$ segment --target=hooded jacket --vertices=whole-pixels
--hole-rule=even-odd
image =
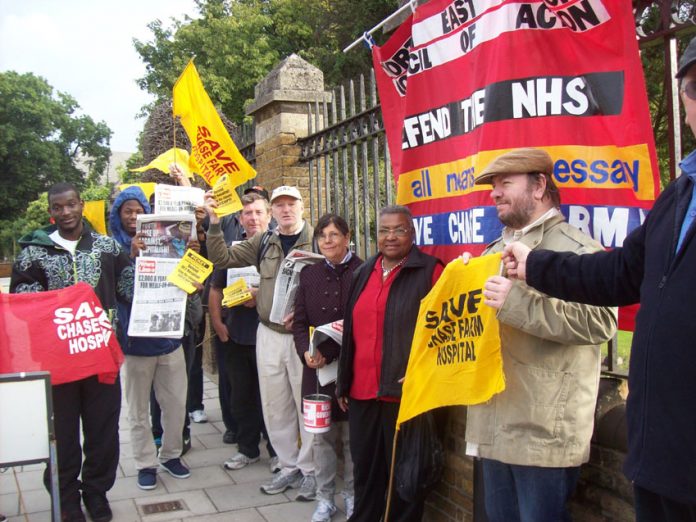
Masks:
[[[166,354],[175,351],[181,344],[181,339],[138,337],[128,336],[127,332],[130,316],[130,304],[126,305],[119,304],[118,313],[121,319],[117,334],[124,353],[128,355],[143,356],[157,356]],[[151,208],[142,190],[138,187],[134,186],[127,188],[120,193],[115,200],[109,215],[109,227],[113,237],[123,249],[130,253],[132,237],[123,229],[120,216],[120,209],[125,202],[131,200],[138,201],[146,213],[151,213]]]

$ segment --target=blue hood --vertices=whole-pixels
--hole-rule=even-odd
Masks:
[[[123,229],[119,213],[122,205],[129,200],[135,200],[139,202],[147,215],[151,213],[151,207],[141,188],[135,186],[131,186],[122,191],[117,197],[111,209],[109,216],[109,227],[113,238],[125,249],[126,253],[130,253],[131,245],[131,236]]]

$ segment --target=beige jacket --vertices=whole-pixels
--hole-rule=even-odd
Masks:
[[[258,232],[251,238],[231,247],[227,247],[219,224],[211,224],[208,231],[206,244],[209,258],[218,270],[234,267],[256,266],[260,275],[260,281],[258,293],[256,298],[259,317],[262,323],[275,331],[291,335],[283,326],[269,321],[273,300],[276,277],[284,257],[280,239],[276,233],[271,235],[266,252],[258,265],[257,262],[263,234]],[[298,240],[292,248],[310,251],[312,250],[313,227],[305,221]]]
[[[519,281],[515,281],[502,308],[498,312],[506,389],[486,403],[468,408],[466,440],[479,445],[479,456],[510,464],[549,467],[576,467],[589,460],[590,447],[601,365],[600,345],[613,337],[617,326],[616,309],[577,304],[549,297]],[[561,215],[550,218],[529,231],[520,240],[533,249],[545,249],[583,253],[597,251],[602,247],[595,241],[568,224]],[[504,246],[501,238],[487,248],[486,253],[500,252]]]

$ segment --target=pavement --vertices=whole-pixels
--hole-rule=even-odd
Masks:
[[[176,479],[161,471],[158,475],[158,487],[150,492],[139,489],[136,483],[137,473],[132,458],[129,429],[124,398],[120,421],[120,461],[115,485],[108,494],[115,522],[152,522],[175,521],[209,522],[310,522],[316,503],[293,501],[295,490],[290,489],[280,495],[266,495],[260,491],[259,486],[272,478],[269,468],[268,455],[262,444],[260,461],[240,470],[230,471],[223,468],[222,463],[236,452],[236,446],[222,443],[222,435],[224,431],[218,398],[217,385],[206,377],[204,383],[204,406],[209,419],[207,423],[191,423],[192,448],[182,459],[191,470],[191,477],[187,479]],[[50,498],[42,483],[43,463],[0,470],[0,512],[13,522],[50,522]],[[332,522],[345,522],[343,499],[338,494],[335,501],[340,511],[332,518]]]

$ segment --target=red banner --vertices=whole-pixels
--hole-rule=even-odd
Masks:
[[[397,202],[411,207],[419,246],[447,261],[467,250],[477,255],[502,232],[490,194],[490,186],[473,186],[474,176],[496,157],[511,149],[531,146],[545,149],[554,160],[554,180],[561,190],[562,210],[568,221],[609,248],[621,245],[628,232],[642,223],[657,194],[659,178],[645,87],[630,2],[587,0],[521,2],[510,0],[433,0],[419,7],[381,48],[373,47],[373,56],[393,170],[397,184]]]
[[[51,372],[51,383],[57,385],[78,380],[94,375],[99,377],[100,382],[113,383],[124,358],[109,319],[93,289],[87,283],[81,282],[64,289],[44,292],[17,294],[0,294],[0,373],[17,373],[43,370]]]

